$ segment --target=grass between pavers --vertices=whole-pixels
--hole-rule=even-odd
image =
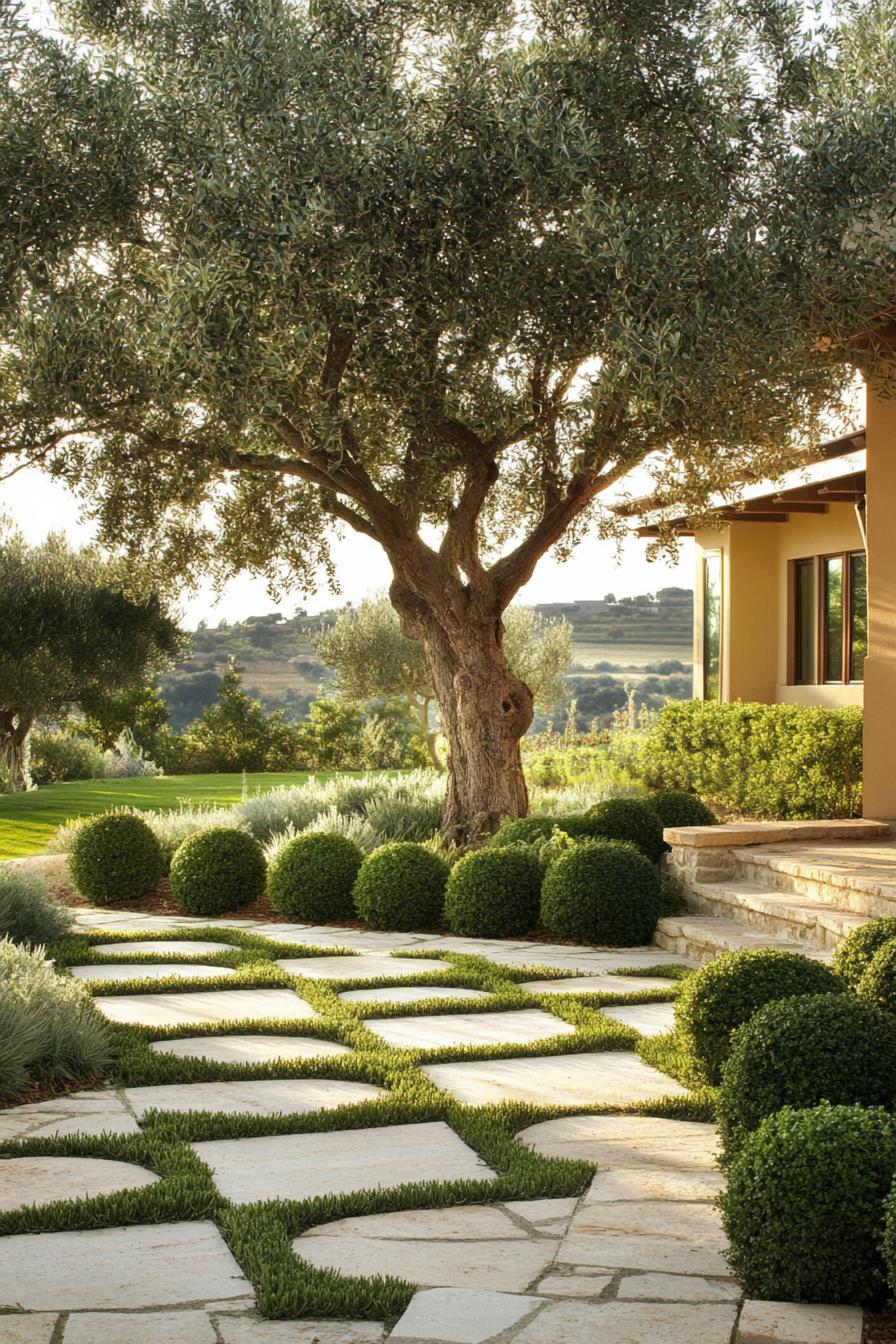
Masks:
[[[393,1321],[403,1312],[417,1287],[394,1278],[356,1279],[310,1266],[293,1253],[291,1240],[309,1228],[342,1217],[425,1207],[580,1195],[595,1171],[589,1162],[541,1157],[515,1141],[518,1131],[539,1121],[574,1114],[634,1113],[703,1120],[712,1119],[712,1097],[703,1093],[626,1106],[494,1105],[463,1107],[418,1069],[421,1063],[639,1049],[649,1046],[633,1029],[601,1016],[601,1004],[665,1001],[675,996],[674,976],[667,992],[652,990],[624,994],[542,995],[521,989],[523,980],[563,978],[563,973],[547,966],[502,967],[476,955],[420,950],[398,960],[437,956],[451,964],[446,970],[415,975],[413,984],[445,987],[446,997],[414,1003],[346,1002],[337,997],[343,988],[406,987],[408,978],[316,980],[289,973],[271,963],[278,957],[335,956],[333,950],[284,944],[239,929],[199,928],[162,933],[159,942],[192,939],[222,943],[212,961],[238,972],[219,981],[183,979],[85,982],[101,995],[290,986],[321,1015],[310,1020],[230,1021],[158,1029],[111,1023],[115,1058],[113,1082],[130,1086],[246,1078],[322,1078],[373,1083],[387,1090],[381,1098],[314,1113],[265,1116],[201,1112],[148,1112],[141,1136],[38,1138],[0,1143],[0,1155],[80,1155],[131,1161],[158,1173],[160,1182],[140,1190],[25,1209],[0,1215],[0,1235],[209,1218],[218,1224],[256,1292],[260,1312],[270,1318],[339,1317]],[[188,1145],[205,1140],[368,1128],[439,1120],[447,1123],[498,1175],[495,1181],[425,1182],[319,1198],[233,1206],[215,1191],[209,1171]],[[525,1044],[413,1050],[390,1047],[368,1028],[371,1021],[388,1017],[516,1010],[536,1006],[577,1028],[574,1033]],[[159,1054],[149,1042],[195,1036],[211,1037],[233,1033],[301,1035],[348,1045],[351,1055],[255,1064],[231,1064]],[[103,956],[102,943],[146,940],[147,933],[113,933],[69,936],[50,949],[59,967],[130,959],[126,953]],[[451,999],[453,987],[484,989],[488,999]],[[168,960],[161,953],[133,955],[142,964]]]

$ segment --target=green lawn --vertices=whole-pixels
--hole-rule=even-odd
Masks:
[[[116,806],[128,806],[151,811],[169,810],[185,803],[212,805],[230,805],[241,801],[244,776],[236,773],[86,781],[50,785],[22,794],[0,797],[0,860],[43,852],[51,833],[68,818],[95,814]],[[309,772],[248,774],[245,778],[250,791],[304,783],[309,777]],[[318,773],[318,778],[329,777],[324,773]]]

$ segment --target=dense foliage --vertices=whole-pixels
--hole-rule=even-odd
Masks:
[[[636,799],[612,798],[597,805],[588,813],[588,821],[593,828],[593,833],[608,839],[630,843],[652,862],[657,863],[667,848],[663,839],[663,826],[657,814],[646,800]]]
[[[525,845],[483,849],[467,855],[453,867],[446,886],[445,917],[450,930],[463,936],[503,938],[517,936],[531,931],[537,925],[542,872],[536,854]]]
[[[658,817],[663,828],[670,827],[688,827],[716,825],[719,820],[709,807],[693,794],[671,790],[665,790],[651,794],[645,801]]]
[[[868,921],[850,932],[835,950],[832,964],[834,969],[852,988],[856,988],[879,950],[886,944],[896,938],[896,917],[886,917]]]
[[[896,941],[891,940],[884,943],[873,956],[867,968],[862,975],[857,987],[857,994],[866,1002],[875,1004],[892,1014],[896,1014]]]
[[[392,930],[430,929],[438,927],[443,917],[445,888],[450,869],[443,858],[417,843],[401,842],[383,845],[363,861],[354,885],[353,894],[354,905],[358,916],[374,928]]]
[[[66,909],[50,897],[45,884],[37,877],[4,864],[0,868],[0,939],[6,938],[15,943],[34,945],[44,945],[62,936],[72,922]]]
[[[312,923],[345,920],[355,915],[352,892],[363,858],[361,849],[346,836],[328,833],[303,834],[285,844],[270,864],[268,875],[268,894],[275,909],[293,918]]]
[[[633,845],[616,841],[585,840],[561,854],[551,862],[544,879],[541,898],[541,920],[545,927],[560,936],[577,942],[613,946],[635,946],[649,943],[655,930],[660,908],[660,878],[656,866],[648,861]]]
[[[175,851],[170,867],[171,894],[176,904],[187,914],[217,916],[237,909],[259,898],[265,889],[266,869],[263,851],[258,841],[243,831],[222,827],[210,827],[187,837]]]
[[[896,1171],[896,1136],[892,1114],[881,1108],[824,1105],[806,1110],[786,1108],[769,1117],[746,1140],[730,1169],[728,1189],[722,1197],[725,1230],[730,1242],[730,1261],[735,1274],[755,1297],[779,1301],[881,1304],[887,1284],[883,1257],[884,1203]]]
[[[72,845],[69,862],[70,873],[78,892],[93,904],[104,905],[140,899],[155,887],[165,872],[165,863],[161,847],[147,822],[137,815],[121,813],[99,815],[79,827]]]
[[[675,1005],[675,1021],[677,1034],[695,1069],[712,1085],[720,1083],[722,1067],[730,1052],[732,1033],[766,1003],[803,994],[813,995],[839,992],[844,987],[838,977],[828,967],[801,954],[772,948],[753,948],[723,955],[705,965],[685,981]]]

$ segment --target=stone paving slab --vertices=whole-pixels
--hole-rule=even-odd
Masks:
[[[522,983],[520,987],[528,992],[553,995],[591,993],[606,993],[623,994],[646,990],[671,990],[676,982],[666,978],[654,977],[614,976],[605,974],[557,979],[533,980]]]
[[[0,1315],[0,1344],[51,1344],[58,1317],[54,1314],[35,1313],[26,1315]]]
[[[194,1151],[211,1168],[216,1187],[228,1199],[241,1204],[270,1199],[302,1199],[361,1190],[388,1188],[415,1181],[495,1180],[495,1173],[442,1121],[235,1140],[216,1140],[192,1144]]]
[[[438,1014],[376,1020],[367,1019],[365,1026],[389,1045],[402,1048],[435,1049],[457,1046],[484,1046],[498,1044],[524,1044],[560,1035],[575,1034],[575,1027],[547,1012],[534,1009],[489,1013]]]
[[[200,957],[210,954],[243,950],[236,944],[206,940],[138,940],[113,943],[91,943],[91,950],[101,954],[114,955],[156,954]]]
[[[686,1095],[685,1089],[672,1079],[645,1064],[632,1052],[608,1051],[573,1054],[426,1065],[421,1069],[435,1085],[448,1091],[463,1104],[478,1105],[494,1102],[518,1101],[542,1105],[546,1098],[562,1098],[565,1105],[608,1104],[619,1105],[666,1096]]]
[[[737,1309],[734,1305],[653,1304],[624,1302],[588,1303],[566,1301],[546,1306],[513,1336],[514,1344],[545,1344],[561,1341],[565,1344],[704,1344],[728,1344],[735,1325]]]
[[[730,1279],[712,1279],[696,1276],[648,1273],[625,1276],[618,1285],[617,1296],[618,1300],[649,1301],[665,1300],[675,1302],[739,1302],[743,1292],[738,1284]]]
[[[613,1170],[599,1170],[584,1198],[583,1203],[654,1200],[699,1201],[711,1200],[724,1190],[726,1182],[721,1171],[683,1171],[660,1166],[652,1167],[642,1166]]]
[[[34,1137],[51,1138],[66,1137],[77,1134],[96,1135],[105,1133],[129,1135],[140,1133],[139,1126],[120,1095],[111,1090],[74,1092],[44,1102],[28,1104],[0,1110],[0,1140],[21,1139]]]
[[[123,1313],[112,1312],[102,1313],[85,1312],[71,1315],[66,1323],[62,1344],[217,1344],[217,1335],[212,1321],[204,1311],[188,1310],[171,1312]]]
[[[722,1252],[710,1245],[685,1240],[668,1234],[674,1227],[678,1210],[686,1206],[676,1205],[674,1211],[669,1211],[667,1232],[650,1235],[643,1233],[624,1234],[619,1229],[601,1233],[591,1229],[569,1234],[564,1240],[558,1252],[558,1264],[606,1269],[616,1272],[625,1269],[707,1277],[724,1277],[729,1271]]]
[[[584,1115],[565,1117],[530,1126],[517,1135],[518,1140],[543,1156],[586,1160],[597,1164],[600,1168],[621,1169],[662,1166],[672,1170],[714,1172],[716,1168],[717,1132],[713,1124],[639,1116]]]
[[[483,1344],[523,1321],[541,1305],[542,1299],[514,1294],[477,1290],[462,1290],[447,1288],[433,1288],[416,1293],[409,1306],[392,1331],[390,1339],[437,1340],[444,1344]]]
[[[353,980],[360,979],[413,977],[433,972],[450,971],[453,965],[448,961],[423,958],[401,958],[364,953],[353,956],[315,957],[278,959],[276,964],[291,974],[313,979],[330,980]]]
[[[243,1317],[222,1317],[216,1320],[221,1344],[380,1344],[384,1337],[384,1326],[378,1323],[362,1321],[309,1321],[305,1320],[265,1321]]]
[[[242,1020],[305,1020],[319,1016],[313,1008],[289,989],[244,989],[113,996],[94,996],[94,1004],[112,1021],[154,1027]]]
[[[142,1188],[157,1182],[158,1176],[144,1168],[130,1163],[95,1158],[24,1156],[0,1159],[0,1211],[5,1212],[31,1205],[38,1205],[61,1200],[72,1200],[106,1195],[121,1190]]]
[[[744,1304],[739,1323],[739,1344],[860,1344],[863,1336],[863,1314],[860,1308],[852,1306],[838,1306],[749,1300]]]
[[[101,963],[68,967],[69,974],[76,979],[99,981],[121,981],[135,979],[161,979],[173,976],[198,979],[226,977],[235,974],[233,968],[186,962],[167,963]]]
[[[293,1060],[337,1056],[351,1053],[349,1046],[312,1037],[277,1035],[232,1035],[187,1037],[150,1043],[150,1048],[156,1052],[181,1058],[197,1058],[216,1062],[238,1064],[258,1064],[281,1060]]]
[[[537,1292],[542,1295],[567,1298],[584,1299],[601,1296],[613,1281],[613,1274],[579,1273],[564,1275],[557,1273],[549,1274],[536,1285]]]
[[[672,1207],[667,1199],[644,1199],[610,1203],[582,1201],[571,1222],[569,1234],[572,1239],[593,1233],[617,1233],[627,1239],[643,1236],[664,1236],[685,1241],[692,1247],[701,1246],[722,1252],[727,1244],[722,1228],[720,1211],[711,1202],[678,1202]]]
[[[341,1080],[310,1079],[260,1080],[253,1079],[160,1085],[126,1088],[125,1095],[139,1121],[151,1110],[180,1112],[201,1111],[269,1116],[285,1113],[305,1113],[373,1100],[386,1096],[385,1090],[375,1085]]]
[[[3,1238],[0,1260],[0,1310],[16,1307],[27,1311],[95,1311],[165,1307],[192,1303],[200,1295],[222,1299],[251,1296],[252,1290],[215,1225],[209,1220],[81,1231],[14,1235]]]
[[[452,998],[457,999],[475,999],[490,998],[489,993],[485,990],[456,987],[400,985],[391,987],[344,991],[337,996],[343,1001],[358,1003],[403,1003]]]
[[[638,1031],[643,1037],[654,1037],[671,1031],[674,1026],[674,1003],[641,1004],[628,1006],[606,1007],[601,1010],[604,1016]]]

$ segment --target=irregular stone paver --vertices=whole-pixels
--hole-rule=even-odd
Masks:
[[[362,1003],[383,1003],[414,1002],[435,999],[481,999],[490,997],[487,991],[476,989],[454,987],[401,985],[387,988],[379,988],[345,991],[337,995],[342,1001]]]
[[[671,990],[676,983],[671,979],[655,977],[631,977],[599,975],[549,980],[533,980],[522,983],[520,987],[528,992],[553,995],[591,993],[607,993],[622,994],[645,990]]]
[[[610,1202],[655,1199],[692,1201],[711,1200],[725,1189],[725,1179],[720,1171],[682,1171],[661,1166],[654,1167],[641,1166],[627,1169],[599,1171],[584,1198],[584,1202]]]
[[[208,1111],[232,1114],[276,1115],[282,1113],[304,1113],[378,1099],[386,1095],[385,1089],[370,1084],[320,1079],[261,1080],[253,1079],[145,1086],[125,1089],[125,1095],[138,1119],[143,1119],[149,1110],[172,1111]]]
[[[340,956],[287,959],[278,959],[276,964],[291,974],[314,979],[354,980],[360,979],[412,977],[438,971],[452,970],[451,962],[421,958],[399,958],[363,953],[355,956]]]
[[[600,1296],[614,1280],[611,1274],[602,1275],[596,1274],[576,1273],[564,1276],[559,1274],[549,1274],[537,1284],[537,1292],[548,1296],[569,1297],[580,1299]]]
[[[71,1315],[65,1327],[63,1344],[217,1344],[217,1334],[209,1317],[204,1311],[189,1310],[185,1311],[140,1313],[83,1313]]]
[[[499,1292],[434,1288],[418,1292],[390,1335],[391,1339],[439,1340],[442,1344],[483,1344],[522,1321],[542,1303],[540,1298]]]
[[[184,1058],[198,1058],[217,1062],[239,1064],[258,1064],[281,1060],[291,1060],[340,1055],[351,1053],[349,1046],[312,1037],[246,1034],[234,1035],[187,1037],[164,1041],[152,1042],[150,1048],[159,1053]]]
[[[0,1159],[0,1211],[8,1211],[31,1205],[38,1205],[61,1200],[72,1200],[109,1194],[120,1190],[141,1188],[155,1183],[159,1178],[154,1173],[134,1164],[104,1159],[54,1156],[42,1157],[24,1156]]]
[[[744,1304],[739,1323],[739,1344],[861,1344],[863,1327],[863,1314],[860,1308],[851,1306],[837,1306],[749,1300]]]
[[[365,1026],[389,1045],[404,1048],[437,1049],[459,1045],[478,1046],[497,1044],[522,1044],[560,1035],[574,1034],[575,1027],[549,1013],[534,1009],[503,1012],[430,1015],[365,1021]]]
[[[384,1336],[384,1327],[377,1323],[361,1321],[264,1321],[242,1317],[222,1317],[216,1322],[222,1344],[380,1344]]]
[[[647,1166],[653,1168],[660,1166],[681,1171],[715,1171],[717,1142],[716,1127],[711,1124],[628,1115],[582,1115],[547,1121],[524,1129],[516,1138],[543,1156],[582,1159],[613,1170]]]
[[[663,1300],[685,1302],[738,1302],[743,1292],[734,1280],[710,1279],[697,1276],[648,1273],[625,1276],[618,1285],[617,1296],[619,1300]]]
[[[239,1204],[269,1199],[301,1199],[360,1190],[388,1188],[415,1181],[495,1180],[495,1173],[443,1122],[434,1122],[235,1140],[216,1140],[192,1144],[195,1153],[211,1167],[216,1187],[227,1198]]]
[[[643,1036],[648,1037],[656,1036],[672,1031],[674,1024],[674,1003],[658,1003],[626,1006],[608,1007],[601,1010],[604,1016],[636,1030]]]
[[[51,1344],[52,1339],[58,1317],[54,1314],[33,1313],[28,1315],[0,1315],[0,1344]]]
[[[91,944],[91,950],[102,954],[117,955],[152,954],[194,956],[203,956],[213,953],[229,952],[242,950],[238,945],[226,942],[219,942],[208,940],[160,940],[138,940],[113,943],[99,943]]]
[[[235,973],[232,968],[187,962],[167,963],[101,963],[68,967],[70,974],[76,979],[119,981],[135,979],[160,979],[173,976],[198,979],[226,977]]]
[[[728,1267],[721,1251],[703,1243],[668,1235],[681,1206],[677,1205],[674,1211],[667,1211],[668,1229],[650,1236],[642,1232],[626,1234],[619,1228],[602,1233],[593,1228],[571,1229],[558,1251],[558,1264],[608,1269],[615,1272],[621,1269],[637,1269],[672,1274],[723,1277]]]
[[[225,1299],[250,1295],[252,1290],[213,1222],[198,1221],[82,1231],[14,1235],[3,1238],[0,1260],[0,1307],[16,1306],[23,1310],[94,1311],[174,1306],[192,1302],[200,1296]]]
[[[103,1133],[124,1134],[139,1134],[140,1129],[121,1096],[110,1090],[106,1091],[85,1091],[67,1094],[44,1102],[23,1105],[0,1111],[0,1140],[35,1137],[58,1138],[77,1134],[98,1135]]]
[[[305,1237],[375,1238],[379,1240],[463,1241],[524,1240],[551,1218],[545,1206],[557,1205],[555,1220],[563,1216],[564,1227],[571,1217],[576,1200],[544,1200],[540,1201],[519,1201],[506,1205],[469,1205],[430,1209],[416,1209],[380,1214],[355,1216],[316,1226],[305,1233]],[[520,1225],[520,1218],[533,1225],[530,1230]],[[509,1216],[508,1210],[513,1210],[516,1218]]]
[[[514,1344],[545,1344],[549,1341],[561,1341],[565,1344],[656,1344],[728,1344],[735,1324],[737,1309],[734,1305],[655,1304],[624,1302],[589,1303],[565,1301],[547,1305],[513,1337]]]
[[[315,1010],[290,989],[247,989],[111,996],[95,996],[94,1003],[110,1020],[153,1027],[244,1020],[300,1020],[317,1017]]]
[[[674,1095],[687,1095],[678,1083],[642,1062],[633,1052],[609,1051],[577,1054],[426,1065],[421,1069],[437,1086],[446,1090],[464,1104],[479,1105],[494,1102],[517,1101],[541,1104],[548,1098],[562,1098],[565,1105],[609,1104],[617,1105]]]

